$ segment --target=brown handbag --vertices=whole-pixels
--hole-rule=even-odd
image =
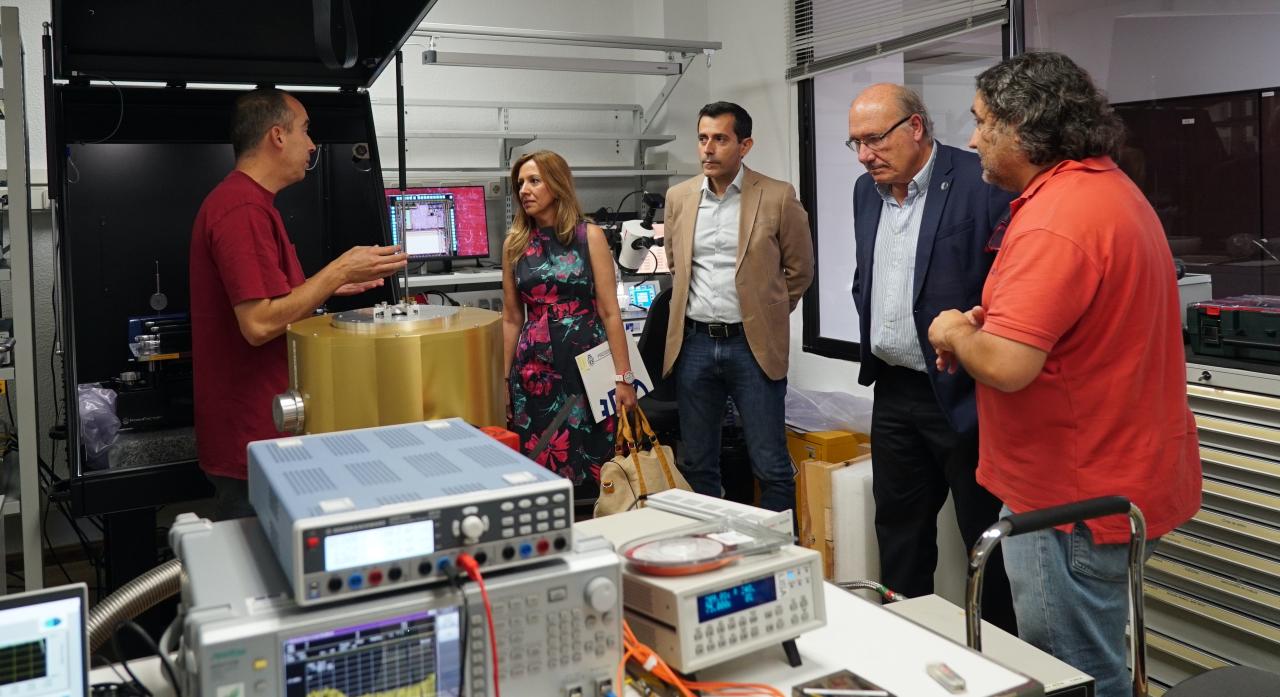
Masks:
[[[643,507],[650,494],[674,488],[692,491],[691,487],[675,466],[672,448],[659,442],[644,413],[638,406],[633,409],[636,427],[633,432],[630,410],[620,406],[617,421],[618,428],[615,457],[601,467],[600,494],[594,509],[594,518]]]

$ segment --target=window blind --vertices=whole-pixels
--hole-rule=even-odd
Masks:
[[[787,0],[789,22],[787,34],[788,64],[786,78],[792,82],[855,63],[906,50],[976,29],[1007,22],[1007,0]]]

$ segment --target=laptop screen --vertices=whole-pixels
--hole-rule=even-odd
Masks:
[[[13,595],[0,596],[0,697],[19,695],[26,697],[86,697],[88,693],[88,659],[86,651],[86,622],[87,588],[83,583]]]

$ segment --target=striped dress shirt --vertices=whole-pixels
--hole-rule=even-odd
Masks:
[[[926,372],[926,365],[913,317],[915,262],[920,229],[929,184],[938,148],[934,145],[928,161],[908,184],[906,196],[901,204],[895,199],[890,186],[878,184],[876,188],[882,199],[882,207],[876,236],[871,288],[871,353],[888,364]]]

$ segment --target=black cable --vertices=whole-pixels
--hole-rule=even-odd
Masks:
[[[81,73],[87,77],[94,78],[99,80],[108,82],[117,92],[119,103],[119,110],[117,122],[111,132],[105,137],[99,140],[93,141],[79,141],[79,144],[86,145],[100,144],[106,142],[116,135],[123,121],[124,105],[123,93],[120,87],[112,80],[93,75]]]
[[[460,621],[461,625],[459,634],[461,643],[460,659],[459,694],[466,694],[465,685],[469,667],[467,661],[467,652],[470,641],[469,610],[466,594],[462,587],[462,583],[467,579],[459,572],[454,564],[449,564],[443,569],[450,583],[459,592],[461,615]]]
[[[123,665],[128,666],[124,661],[124,655],[120,652],[116,638],[121,629],[128,629],[141,639],[148,649],[153,651],[159,659],[165,674],[173,687],[176,697],[182,697],[182,687],[177,679],[175,670],[167,655],[162,651],[155,640],[140,626],[132,620],[126,620],[113,631],[113,646]]]
[[[94,592],[100,594],[103,587],[103,564],[93,549],[93,543],[80,527],[77,519],[72,514],[66,501],[55,501],[52,497],[52,491],[56,483],[61,480],[51,466],[41,458],[37,457],[38,472],[40,476],[40,482],[47,504],[44,511],[44,521],[42,525],[51,556],[58,562],[52,543],[47,534],[47,523],[49,506],[56,506],[76,536],[85,559],[93,568],[95,581]],[[59,567],[67,577],[71,579],[59,561]]]
[[[112,648],[119,663],[126,673],[142,692],[145,697],[153,697],[151,692],[137,677],[129,665],[124,653],[121,649],[119,641],[119,626],[111,633],[111,642]]]
[[[425,296],[438,295],[450,306],[460,306],[460,303],[447,293],[437,289],[429,289],[422,292],[421,294]]]
[[[105,666],[111,669],[120,682],[113,683],[109,682],[95,683],[91,685],[91,694],[95,697],[99,695],[106,697],[134,697],[142,694],[139,690],[140,686],[132,685],[113,663],[99,654],[92,654],[91,662],[96,659]]]
[[[614,209],[615,215],[620,215],[622,212],[622,207],[624,202],[630,197],[637,193],[645,193],[644,189],[632,191],[623,196],[617,207]]]

